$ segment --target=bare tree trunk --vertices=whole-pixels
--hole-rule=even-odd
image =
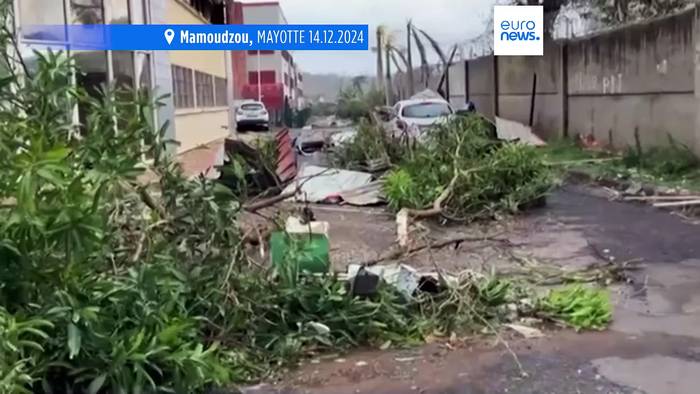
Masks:
[[[391,70],[391,53],[390,55],[391,50],[387,47],[385,50],[386,75],[386,84],[385,88],[386,102],[387,105],[393,105],[393,90]]]
[[[376,33],[377,37],[377,74],[376,78],[377,82],[377,87],[379,91],[384,91],[384,79],[383,60],[384,38],[382,32],[382,30],[378,28]],[[388,102],[384,103],[388,105]]]
[[[412,60],[412,23],[410,20],[407,25],[407,62],[408,84],[408,96],[412,96],[415,93],[414,88],[414,80]]]

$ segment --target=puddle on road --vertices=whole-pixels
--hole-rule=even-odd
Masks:
[[[667,356],[650,356],[637,359],[625,359],[617,357],[612,357],[594,360],[593,364],[597,367],[599,373],[607,379],[618,384],[636,389],[648,394],[690,394],[697,393],[700,382],[700,363]]]

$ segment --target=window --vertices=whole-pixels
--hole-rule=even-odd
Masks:
[[[110,0],[111,10],[111,15],[109,23],[114,24],[130,24],[129,4],[129,0]]]
[[[52,31],[50,36],[46,36],[46,32],[42,33],[29,31],[27,28],[32,26],[47,25],[61,25],[65,24],[65,15],[62,1],[28,0],[20,0],[19,5],[20,21],[22,28],[22,35],[24,39],[46,41],[55,41],[66,42],[65,31]]]
[[[243,110],[252,111],[256,111],[264,109],[263,105],[262,105],[258,103],[245,103],[247,104],[242,104],[240,108]]]
[[[257,55],[258,51],[261,55],[270,54],[272,54],[276,51],[272,50],[260,50],[260,51],[253,50],[249,50],[246,52],[250,55]]]
[[[80,73],[77,77],[78,84],[85,88],[91,94],[98,94],[101,85],[106,84],[108,80],[108,74],[107,53],[104,51],[73,51],[72,53]]]
[[[118,86],[129,87],[135,87],[135,76],[133,51],[113,51],[112,54],[113,79]]]
[[[276,83],[275,71],[268,70],[260,72],[261,82],[263,84],[272,84]],[[258,85],[258,71],[250,71],[248,74],[248,83],[252,85]]]
[[[151,88],[151,62],[150,55],[146,53],[136,52],[136,73],[137,79],[139,83],[139,88]]]
[[[227,93],[227,81],[225,78],[215,77],[215,106],[228,106]]]
[[[197,107],[214,107],[214,95],[213,76],[202,72],[197,71],[195,72],[196,90],[196,95],[197,99],[196,104]]]
[[[192,69],[172,65],[173,87],[173,95],[175,108],[193,108],[195,103],[194,100],[194,89],[192,73]]]
[[[146,0],[134,0],[132,3],[133,7],[130,11],[130,20],[132,24],[146,24],[148,20],[147,15],[147,8],[146,3],[145,5]]]
[[[71,23],[76,24],[104,24],[103,0],[70,0],[71,19]]]
[[[453,112],[447,103],[431,102],[424,102],[419,104],[409,105],[403,108],[402,112],[402,116],[408,118],[433,118],[450,115]]]

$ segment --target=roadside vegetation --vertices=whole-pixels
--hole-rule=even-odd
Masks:
[[[625,183],[649,184],[671,189],[683,189],[693,191],[700,191],[700,159],[686,146],[670,138],[666,146],[650,148],[642,148],[639,144],[620,151],[613,151],[600,148],[584,148],[576,141],[565,139],[550,142],[547,146],[543,148],[547,162],[561,165],[555,166],[563,170],[568,171],[573,170],[589,175],[594,179]]]

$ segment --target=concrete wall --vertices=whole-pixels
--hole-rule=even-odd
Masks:
[[[635,143],[635,129],[639,134],[642,144],[646,146],[667,144],[669,134],[676,140],[693,148],[700,154],[700,103],[695,97],[700,97],[700,47],[695,50],[696,37],[700,38],[700,21],[695,8],[676,15],[603,33],[593,36],[565,42],[546,41],[544,57],[485,57],[469,60],[467,77],[468,99],[474,103],[479,111],[491,118],[495,115],[528,124],[532,91],[533,75],[537,75],[533,130],[542,137],[551,138],[581,134],[593,134],[600,141],[621,148]],[[456,74],[465,65],[459,64],[454,66]],[[459,87],[451,85],[451,91],[458,91]],[[498,101],[493,100],[495,91],[498,95]]]
[[[229,135],[229,107],[224,107],[210,108],[175,109],[174,127],[175,131],[175,138],[180,144],[178,152],[184,152],[218,139],[224,138]],[[222,51],[170,51],[169,56],[171,64],[189,68],[223,78],[227,78],[226,65],[226,53]],[[202,24],[209,23],[181,0],[167,0],[166,7],[166,18],[168,24]]]
[[[646,146],[664,144],[668,141],[667,132],[679,141],[692,146],[695,142],[695,122],[693,33],[694,10],[646,24],[637,25],[584,40],[572,42],[568,44],[569,130],[572,135],[580,133],[592,133],[601,141],[609,142],[609,135],[613,136],[612,144],[619,147],[634,144],[634,130],[638,129],[642,144]]]
[[[556,43],[549,41],[544,49],[544,57],[502,57],[498,59],[498,68],[499,116],[529,125],[531,106],[533,109],[533,129],[542,137],[554,137],[562,134],[560,130],[562,114],[559,94],[561,81],[560,71],[561,47]],[[534,104],[532,101],[533,84],[535,84],[535,97]]]
[[[469,92],[468,99],[475,104],[477,110],[493,120],[495,112],[494,103],[495,86],[494,73],[494,57],[482,57],[469,61],[469,74],[467,79],[469,86]]]
[[[465,75],[465,61],[458,61],[454,67],[450,67],[449,72],[449,93],[450,101],[456,109],[464,106],[466,102]]]

